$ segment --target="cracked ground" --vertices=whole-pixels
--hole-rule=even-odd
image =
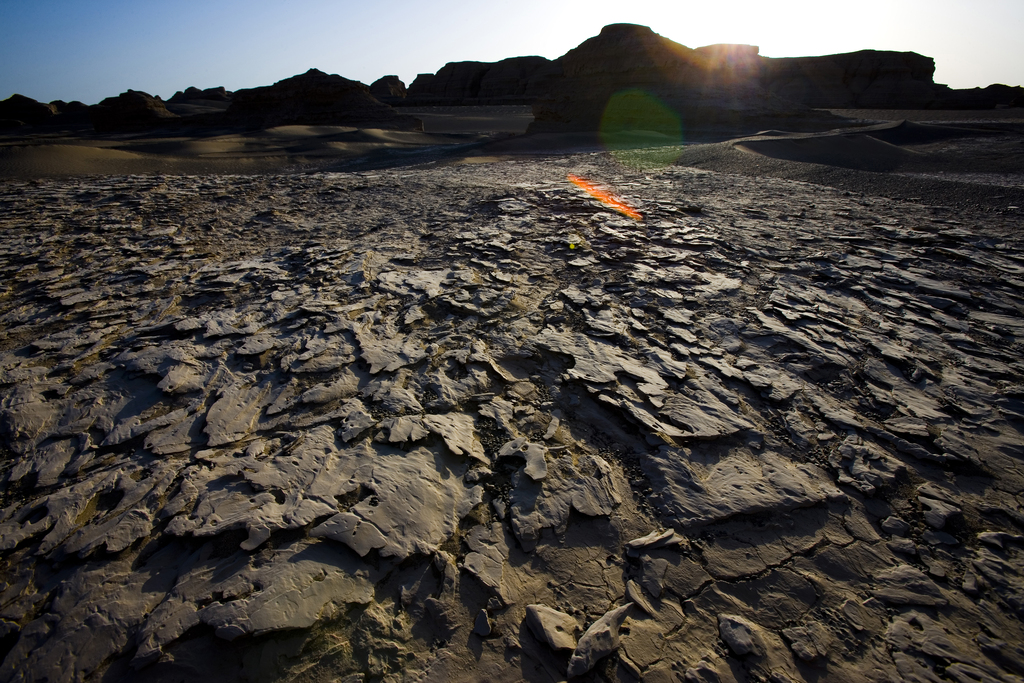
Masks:
[[[91,177],[0,183],[0,456],[0,681],[262,681],[565,680],[684,681],[1019,681],[1024,672],[1024,360],[1024,269],[1019,214],[961,211],[779,178],[753,177],[675,166],[646,173],[623,167],[605,154],[304,175]],[[617,214],[566,180],[571,173],[603,185],[643,215],[640,221]]]

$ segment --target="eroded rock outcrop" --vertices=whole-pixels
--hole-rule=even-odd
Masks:
[[[811,57],[764,59],[764,82],[768,91],[782,98],[817,108],[903,108],[912,109],[927,108],[935,99],[935,85],[932,79],[935,67],[934,59],[911,52],[864,50],[851,53]]]
[[[107,98],[91,108],[90,112],[94,128],[99,132],[113,132],[139,130],[161,126],[175,120],[179,117],[168,110],[161,99],[140,91],[129,90],[116,97]]]
[[[1024,87],[1019,86],[1013,87],[1002,84],[993,84],[983,88],[979,87],[968,89],[953,89],[940,85],[936,86],[936,100],[931,104],[930,109],[945,109],[986,110],[1004,106],[1011,107],[1024,106]]]
[[[196,101],[211,101],[230,102],[234,93],[227,91],[223,86],[201,89],[191,86],[182,91],[177,91],[168,101],[168,103],[186,103]]]
[[[602,130],[613,133],[635,130],[654,131],[670,139],[682,140],[682,131],[697,127],[716,127],[725,125],[734,130],[756,122],[762,126],[772,118],[798,119],[809,115],[800,105],[775,98],[765,91],[749,63],[749,51],[732,50],[740,59],[729,60],[729,45],[696,51],[660,36],[647,27],[630,24],[617,24],[604,27],[599,35],[586,41],[560,58],[562,77],[551,80],[547,94],[534,103],[535,120],[529,131],[564,130]]]
[[[540,56],[511,57],[494,63],[470,61],[448,63],[435,74],[419,74],[408,89],[409,103],[424,104],[516,104],[530,103],[546,89],[552,76],[560,71],[557,63]]]
[[[417,119],[397,114],[393,109],[374,98],[366,85],[335,75],[329,75],[316,69],[311,69],[305,73],[278,82],[273,85],[236,91],[231,104],[225,113],[225,122],[250,128],[265,128],[282,125],[334,125],[411,130],[422,130],[422,125]]]
[[[406,97],[407,93],[407,89],[404,83],[395,75],[387,75],[371,83],[369,87],[370,93],[375,97],[382,102],[389,103],[400,101]]]
[[[0,102],[0,120],[5,120],[13,123],[18,122],[22,124],[39,124],[47,121],[58,113],[57,108],[52,104],[43,103],[19,94],[14,94]]]

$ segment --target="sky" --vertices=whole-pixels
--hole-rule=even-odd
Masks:
[[[78,100],[91,104],[131,88],[166,98],[189,86],[237,89],[266,85],[315,68],[369,84],[383,75],[397,74],[408,86],[418,73],[434,73],[448,61],[494,61],[523,54],[556,58],[612,23],[638,23],[690,48],[716,43],[754,44],[769,58],[818,55],[869,49],[913,51],[936,59],[935,81],[959,89],[993,84],[1024,85],[1024,0],[697,0],[532,0],[473,2],[454,0],[276,0],[0,0],[0,100],[16,92],[41,101]]]

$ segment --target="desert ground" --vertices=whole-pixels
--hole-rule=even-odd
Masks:
[[[309,126],[198,137],[56,133],[32,139],[0,137],[0,472],[0,681],[759,681],[1020,681],[1024,671],[1024,121],[1005,114],[846,111],[855,128],[807,135],[775,131],[697,144],[606,151],[597,136],[520,136],[529,119],[523,108],[424,108],[422,134]],[[569,181],[571,175],[598,186],[641,215],[631,219]]]

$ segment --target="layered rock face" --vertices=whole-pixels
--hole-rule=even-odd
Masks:
[[[173,122],[179,118],[176,114],[168,111],[163,101],[142,91],[129,90],[116,97],[107,98],[89,109],[93,125],[97,132],[115,132],[145,129]]]
[[[196,101],[211,101],[230,102],[234,93],[228,91],[222,86],[200,90],[201,89],[194,87],[189,87],[182,91],[176,92],[168,101],[168,103],[184,103]]]
[[[852,53],[800,58],[763,58],[762,75],[764,86],[775,95],[812,107],[831,108],[930,109],[989,109],[1009,105],[1014,98],[1024,94],[1024,88],[995,84],[985,88],[953,89],[933,81],[935,66],[933,59],[913,52],[863,50]]]
[[[264,128],[281,125],[338,125],[410,130],[422,130],[422,125],[418,119],[397,114],[391,107],[379,101],[371,95],[367,85],[335,75],[328,75],[316,69],[311,69],[304,74],[280,81],[271,86],[236,91],[233,99],[225,114],[226,123],[251,128]]]
[[[863,50],[852,53],[812,57],[764,59],[764,83],[768,91],[783,98],[818,108],[926,108],[936,100],[936,87],[932,79],[935,67],[934,59],[911,52],[896,52]]]
[[[399,79],[397,75],[386,75],[370,85],[370,94],[379,100],[387,103],[404,99],[408,93],[404,82]]]
[[[659,107],[678,117],[684,127],[713,125],[718,126],[741,127],[754,118],[762,121],[767,117],[799,117],[805,114],[800,106],[773,98],[763,90],[749,55],[758,48],[731,46],[713,46],[700,51],[691,49],[667,39],[642,26],[627,24],[605,26],[600,35],[586,41],[561,58],[562,76],[553,80],[547,95],[534,102],[535,121],[529,130],[597,130],[613,94],[636,90],[656,99]],[[626,120],[632,116],[627,103]],[[729,54],[741,57],[730,61]]]
[[[221,86],[201,90],[195,87],[189,87],[182,91],[178,91],[168,100],[167,105],[168,110],[184,118],[183,123],[190,126],[216,125],[219,120],[219,115],[228,109],[234,94]]]
[[[480,84],[490,64],[482,62],[466,61],[447,64],[435,74],[419,74],[409,88],[409,96],[422,99],[431,98],[442,100],[460,100],[466,98],[475,98],[479,92]]]
[[[656,107],[660,112],[655,118],[677,117],[682,130],[762,128],[780,126],[818,128],[828,122],[824,114],[810,109],[872,108],[885,109],[988,109],[1011,104],[1023,89],[999,85],[958,91],[933,82],[934,59],[914,53],[869,50],[816,57],[784,58],[761,57],[757,46],[720,44],[691,49],[663,37],[640,25],[619,24],[606,26],[597,37],[589,39],[553,63],[541,95],[534,100],[535,121],[529,131],[566,130],[599,130],[609,110],[617,106],[613,99],[626,93],[633,100],[620,104],[619,123],[641,130],[661,130],[663,123],[644,122],[644,107]]]
[[[552,75],[557,75],[560,71],[558,63],[539,56],[512,57],[495,63],[470,61],[448,63],[435,74],[419,74],[409,88],[409,103],[424,104],[516,104],[530,103],[543,92]]]

